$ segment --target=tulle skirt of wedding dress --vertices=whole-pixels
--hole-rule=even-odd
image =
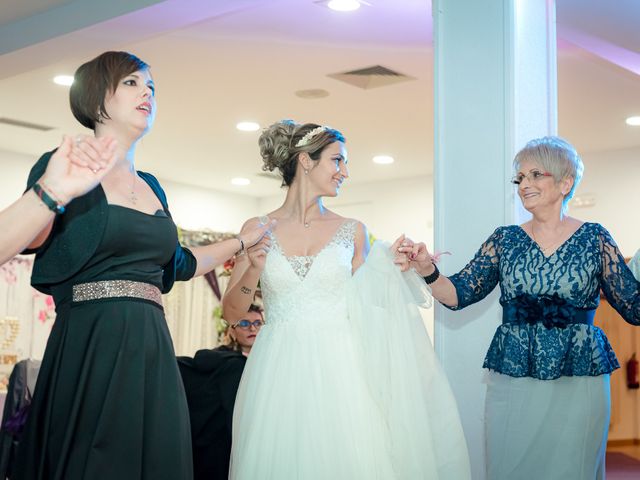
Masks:
[[[237,480],[271,479],[276,480],[366,480],[423,479],[464,480],[470,478],[468,455],[455,401],[431,345],[416,304],[424,299],[424,282],[414,274],[405,278],[392,263],[386,246],[376,243],[363,267],[356,272],[346,288],[348,314],[343,318],[322,318],[322,312],[309,312],[305,318],[285,322],[269,321],[261,331],[247,363],[236,401],[230,478]]]

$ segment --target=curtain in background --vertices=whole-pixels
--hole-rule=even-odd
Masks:
[[[171,292],[163,297],[164,306],[167,322],[177,356],[192,356],[197,350],[214,348],[218,343],[218,334],[213,316],[214,309],[221,304],[205,277],[198,277],[186,282],[176,282]]]

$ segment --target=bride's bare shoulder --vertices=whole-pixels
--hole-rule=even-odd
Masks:
[[[280,217],[278,209],[265,215],[258,216],[250,218],[244,223],[242,228],[249,227],[249,228],[267,224],[268,223],[273,220],[278,221]]]
[[[361,235],[367,235],[368,231],[366,225],[361,221],[357,219],[353,218],[349,218],[343,217],[343,223],[348,223],[354,226],[355,227],[356,235],[360,234]]]
[[[253,217],[246,220],[242,226],[242,231],[246,228],[254,228],[267,223],[271,220],[271,217],[265,216],[259,216],[257,217]]]

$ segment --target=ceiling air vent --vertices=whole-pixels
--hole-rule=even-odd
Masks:
[[[368,89],[392,85],[398,83],[410,80],[414,80],[414,78],[392,70],[380,65],[373,66],[351,71],[333,74],[328,75],[329,77],[363,89]]]
[[[14,119],[4,117],[0,117],[0,125],[7,125],[24,128],[40,131],[49,131],[54,129],[55,127],[48,126]]]

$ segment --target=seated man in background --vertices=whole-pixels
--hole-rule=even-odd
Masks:
[[[262,309],[256,305],[252,305],[244,317],[229,323],[224,344],[211,350],[199,350],[194,357],[178,357],[178,364],[183,380],[190,414],[194,467],[194,480],[226,480],[228,476],[231,446],[232,421],[235,398],[247,357],[264,322]]]

